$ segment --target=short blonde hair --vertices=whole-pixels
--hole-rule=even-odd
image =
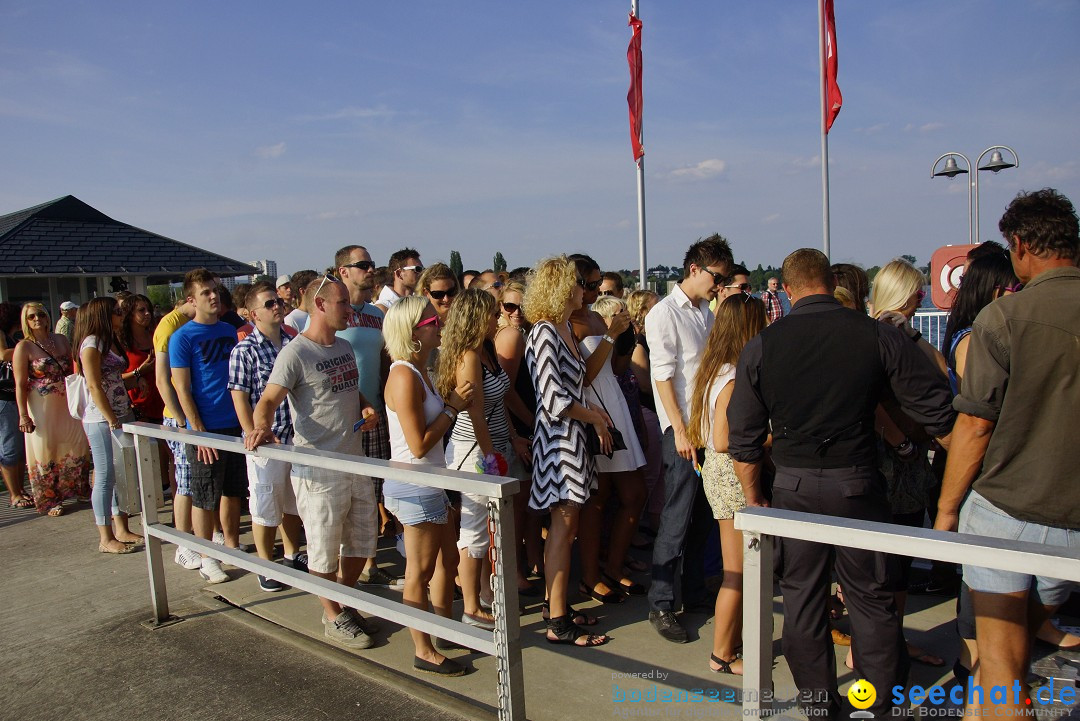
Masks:
[[[604,318],[609,319],[623,310],[626,306],[623,300],[613,296],[599,296],[592,306],[592,309]]]
[[[910,263],[902,259],[895,259],[880,269],[872,282],[869,301],[871,316],[877,319],[883,312],[900,310],[912,296],[926,284],[926,277]]]
[[[410,360],[414,354],[420,350],[418,343],[413,339],[413,333],[429,302],[424,296],[414,294],[403,298],[393,304],[387,311],[384,318],[382,331],[385,347],[392,360]]]
[[[577,281],[577,272],[575,263],[569,260],[565,254],[547,258],[539,262],[529,275],[526,292],[523,301],[523,310],[528,321],[533,324],[543,320],[552,321],[559,321],[565,312]]]
[[[27,317],[29,309],[38,309],[46,315],[47,320],[46,325],[46,329],[50,334],[53,332],[51,326],[51,316],[43,304],[39,302],[34,301],[24,304],[21,310],[21,328],[24,338],[29,339],[33,339],[33,335]]]

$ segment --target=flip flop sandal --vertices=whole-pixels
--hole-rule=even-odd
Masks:
[[[735,659],[731,662],[722,660],[714,654],[710,654],[710,660],[721,668],[717,669],[712,669],[710,665],[710,670],[714,673],[719,673],[735,675],[739,675],[731,669],[731,664]]]
[[[34,501],[29,497],[24,495],[11,502],[9,507],[15,509],[30,509],[35,507]]]
[[[65,514],[65,510],[63,507],[58,505],[59,506],[55,506],[47,511],[47,515],[51,517],[59,517]]]

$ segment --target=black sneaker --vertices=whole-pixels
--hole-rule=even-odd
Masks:
[[[274,579],[259,575],[258,580],[260,589],[265,592],[278,592],[283,590],[287,587],[282,583]]]
[[[285,558],[283,561],[283,565],[305,573],[308,573],[308,556],[306,552],[299,552],[294,559]]]
[[[688,639],[687,632],[680,624],[672,611],[656,611],[654,610],[649,612],[649,621],[657,632],[666,640],[676,643],[687,643]]]

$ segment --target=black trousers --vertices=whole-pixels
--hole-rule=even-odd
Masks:
[[[850,618],[856,678],[867,679],[877,690],[876,702],[868,709],[877,718],[889,718],[893,685],[906,685],[909,662],[893,595],[894,576],[898,571],[896,558],[888,554],[780,538],[778,563],[784,604],[783,651],[800,694],[800,705],[828,718],[846,718],[851,707],[838,695],[836,660],[829,627],[827,606],[833,566],[844,591],[844,597]],[[884,480],[876,468],[806,469],[777,466],[772,505],[782,509],[889,523],[891,519]]]

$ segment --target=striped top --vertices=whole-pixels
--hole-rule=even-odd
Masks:
[[[483,352],[494,366],[494,372],[482,363],[483,415],[486,421],[489,435],[495,450],[501,452],[510,444],[509,430],[504,409],[505,397],[510,387],[510,380],[494,357],[493,344],[485,340]],[[471,443],[476,442],[476,434],[472,419],[466,411],[458,415],[451,434],[451,441]]]

